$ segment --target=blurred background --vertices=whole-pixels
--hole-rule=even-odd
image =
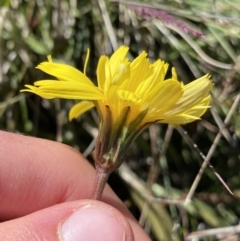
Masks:
[[[80,151],[92,162],[91,156],[97,131],[98,118],[94,109],[70,123],[68,120],[68,111],[75,102],[70,100],[44,100],[35,95],[18,93],[24,86],[47,76],[34,67],[44,60],[49,53],[56,61],[70,64],[82,71],[87,49],[91,50],[87,71],[87,75],[96,82],[95,72],[99,56],[103,54],[110,55],[120,44],[130,46],[130,58],[135,58],[143,49],[147,52],[151,61],[161,58],[176,68],[180,80],[186,84],[209,72],[215,84],[212,90],[212,108],[203,116],[202,120],[175,129],[166,125],[153,125],[139,136],[128,153],[125,163],[118,171],[110,176],[109,183],[117,194],[127,206],[153,240],[160,241],[177,240],[211,241],[215,240],[232,241],[240,240],[239,232],[240,200],[240,119],[239,93],[240,81],[239,77],[240,65],[240,6],[238,0],[208,0],[204,1],[186,0],[179,1],[169,0],[142,1],[72,0],[38,0],[34,1],[12,0],[0,0],[0,129],[65,143]],[[213,167],[207,166],[197,182],[194,181],[203,163],[206,155]],[[234,196],[226,189],[230,188]],[[192,198],[192,202],[186,201]]]

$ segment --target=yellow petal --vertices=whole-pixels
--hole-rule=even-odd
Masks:
[[[172,75],[172,79],[178,80],[176,70],[174,67],[171,69]]]
[[[149,113],[154,112],[159,113],[168,109],[171,109],[171,106],[175,104],[182,95],[183,93],[181,85],[179,82],[168,80],[169,81],[164,81],[159,83],[153,90],[149,92],[147,96],[142,100],[143,104],[148,102]]]
[[[102,81],[104,83],[103,86],[104,93],[107,93],[109,90],[111,86],[112,80],[113,76],[112,78],[111,68],[109,63],[109,59],[107,57],[107,60],[106,60],[102,69],[102,71],[103,71],[105,72],[101,74],[104,75],[105,79],[106,80]]]
[[[90,54],[90,50],[88,48],[87,50],[86,59],[84,65],[84,73],[83,71],[84,75],[86,75],[86,71],[89,58]]]
[[[70,121],[75,118],[76,118],[81,115],[85,112],[89,110],[94,107],[94,103],[91,101],[83,101],[81,102],[80,102],[76,104],[70,109],[69,114],[69,119]]]
[[[201,117],[210,107],[209,105],[211,98],[209,95],[208,97],[204,98],[199,104],[194,106],[190,109],[185,112],[185,114],[194,116],[199,117]]]
[[[195,97],[196,96],[196,92],[199,95],[205,96],[208,95],[209,92],[213,85],[209,75],[206,75],[202,77],[193,81],[190,83],[184,86],[184,92],[186,96],[186,97],[193,98],[194,98],[194,96],[197,100],[198,97]]]
[[[164,61],[158,60],[150,66],[153,67],[154,71],[154,73],[152,77],[153,83],[157,83],[156,84],[162,81],[164,81],[165,76],[167,72],[169,64],[165,63]]]
[[[119,86],[120,89],[123,82],[124,84],[124,81],[128,80],[129,83],[130,73],[130,64],[131,63],[123,61],[125,62],[120,63],[118,67],[119,67],[117,72],[113,75],[111,81],[111,85],[115,85],[114,84]]]
[[[118,69],[118,67],[119,63],[123,61],[124,60],[129,49],[128,47],[124,46],[120,46],[112,55],[110,59],[110,64],[112,73],[115,73]]]
[[[182,97],[178,100],[174,106],[172,106],[172,109],[168,111],[167,115],[171,115],[175,114],[178,115],[178,113],[184,112],[187,110],[192,108],[192,107],[197,105],[208,95],[211,88],[213,84],[212,83],[208,75],[206,75],[188,84],[183,87],[184,93]]]
[[[143,81],[137,85],[136,94],[140,96],[145,95],[145,94],[150,92],[152,89],[163,81],[167,70],[168,64],[164,64],[164,62],[159,60],[160,61],[157,61],[153,64],[150,66],[149,71],[150,76],[147,78]],[[138,77],[141,78],[141,76]]]
[[[97,73],[98,87],[103,90],[104,90],[105,86],[105,82],[107,78],[106,74],[107,62],[109,61],[107,57],[105,56],[101,56],[98,63],[97,69]]]
[[[53,62],[52,57],[51,55],[48,55],[47,58],[49,62]]]
[[[182,124],[186,124],[200,119],[201,118],[190,115],[183,114],[179,115],[180,116],[175,115],[171,117],[169,117],[165,119],[158,121],[159,123],[163,123],[170,124],[174,126],[180,125]]]
[[[25,86],[31,90],[30,92],[34,93],[43,97],[48,96],[48,98],[58,98],[73,99],[94,100],[103,99],[104,97],[100,90],[95,86],[93,84],[93,86],[86,84],[81,83],[81,84],[74,82],[57,81],[51,80],[41,80],[43,81],[38,81],[34,83],[35,87],[33,86],[27,85]]]
[[[148,78],[153,74],[153,70],[151,69],[150,68],[150,64],[148,59],[146,59],[147,54],[144,52],[142,52],[130,65],[130,79],[126,80],[124,84],[120,87],[130,91],[136,91],[137,88],[141,82]]]
[[[158,122],[163,123],[167,123],[171,124],[175,126],[177,125],[186,124],[192,122],[196,120],[199,120],[202,115],[207,111],[210,106],[209,105],[210,99],[211,99],[209,95],[208,97],[204,98],[199,105],[194,106],[193,108],[189,109],[184,113],[177,115],[170,116],[165,118]]]
[[[37,68],[43,71],[48,74],[53,76],[62,81],[77,82],[85,83],[86,84],[93,85],[92,81],[85,75],[81,72],[75,68],[65,64],[56,63],[52,62],[44,62],[42,63],[35,68]]]
[[[56,97],[48,96],[50,95],[46,94],[39,92],[38,88],[30,85],[26,85],[24,86],[30,89],[24,89],[19,91],[22,92],[28,92],[39,95],[40,96],[43,98],[48,99],[52,99]]]
[[[117,92],[117,96],[122,100],[123,100],[132,104],[136,104],[140,102],[141,101],[139,97],[134,94],[136,93],[132,92],[123,90],[118,90]]]

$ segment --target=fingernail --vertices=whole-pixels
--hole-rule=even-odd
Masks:
[[[96,206],[90,204],[82,207],[82,208],[76,211],[64,221],[60,229],[60,235],[62,241],[77,241],[81,240],[88,241],[97,241],[95,240],[102,241],[100,240],[107,241],[125,241],[125,236],[124,225],[122,219],[117,217],[117,215],[115,215],[109,210]]]

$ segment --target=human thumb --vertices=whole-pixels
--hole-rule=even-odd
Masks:
[[[13,240],[35,241],[36,240],[41,241],[45,240],[54,241],[113,241],[134,241],[133,232],[127,220],[120,212],[111,206],[100,201],[88,200],[81,200],[72,202],[64,203],[41,210],[20,218],[5,222],[0,224],[0,240],[8,241]]]

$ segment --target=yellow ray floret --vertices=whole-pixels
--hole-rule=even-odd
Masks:
[[[128,106],[130,109],[126,123],[132,123],[140,113],[147,111],[141,125],[146,123],[157,122],[166,123],[174,125],[178,125],[188,123],[198,119],[202,116],[209,107],[210,97],[209,92],[212,86],[212,82],[208,74],[186,85],[178,81],[174,67],[172,70],[172,78],[165,80],[165,76],[169,65],[160,60],[152,63],[147,59],[147,55],[144,51],[135,59],[131,62],[126,56],[128,51],[128,47],[122,45],[110,58],[103,56],[100,57],[96,73],[97,75],[98,86],[95,86],[91,80],[86,76],[85,71],[81,72],[73,67],[65,64],[54,63],[49,56],[49,62],[42,62],[37,68],[50,75],[54,76],[57,80],[41,80],[34,83],[34,86],[26,85],[27,89],[21,90],[34,93],[44,98],[57,98],[74,99],[83,100],[71,108],[69,115],[69,120],[77,117],[93,107],[96,106],[103,119],[106,113],[106,105],[111,111],[111,116],[113,123],[117,121],[123,110]]]

